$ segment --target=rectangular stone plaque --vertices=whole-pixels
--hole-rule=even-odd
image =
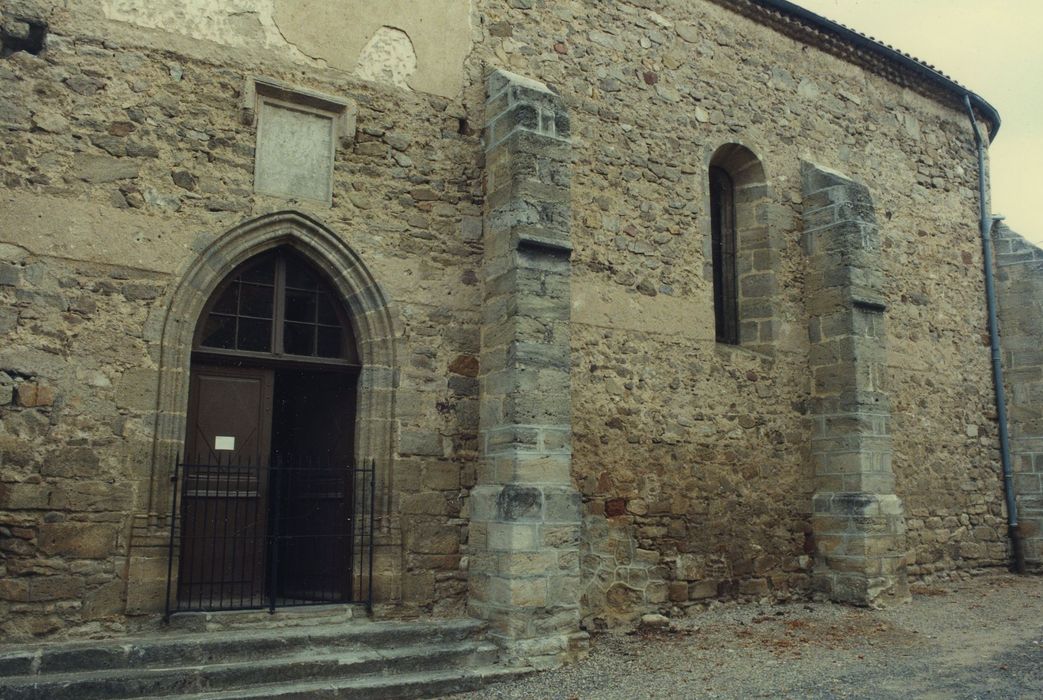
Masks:
[[[320,113],[268,100],[262,100],[260,104],[255,165],[255,191],[291,198],[301,198],[331,203],[332,175],[334,153],[335,127],[333,115]]]

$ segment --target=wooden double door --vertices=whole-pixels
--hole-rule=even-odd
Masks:
[[[352,586],[354,490],[352,464],[354,449],[356,375],[350,372],[294,366],[248,366],[195,363],[192,368],[185,457],[181,466],[181,527],[177,606],[179,610],[243,609],[351,600]]]

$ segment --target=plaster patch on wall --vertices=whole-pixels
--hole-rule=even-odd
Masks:
[[[417,59],[412,42],[407,34],[401,30],[383,25],[373,35],[361,52],[355,68],[355,74],[365,80],[389,83],[405,89],[411,89],[407,81],[417,71]]]
[[[386,82],[386,75],[391,66],[386,60],[404,50],[407,41],[415,62],[413,70],[403,76],[400,67],[393,68],[391,84],[398,86],[408,85],[413,90],[455,97],[463,87],[463,61],[472,48],[470,0],[385,0],[375,3],[358,0],[272,0],[274,4],[274,21],[285,40],[305,54],[325,61],[333,68],[357,73],[360,77]]]
[[[167,0],[161,3],[150,0],[102,0],[101,7],[106,18],[148,28],[172,32],[193,38],[235,47],[282,48],[298,58],[309,58],[298,52],[282,36],[273,18],[275,10],[274,0],[224,0],[220,3],[209,0]]]
[[[385,0],[377,4],[354,0],[165,0],[99,0],[105,18],[236,48],[252,48],[275,52],[299,62],[356,73],[361,78],[454,98],[463,87],[463,63],[472,46],[470,0]]]

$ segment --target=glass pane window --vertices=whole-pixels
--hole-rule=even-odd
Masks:
[[[286,287],[291,288],[309,290],[315,290],[319,286],[317,277],[310,268],[307,262],[295,256],[287,256],[285,260],[286,282]]]
[[[223,316],[216,314],[210,314],[207,318],[203,327],[201,345],[208,347],[227,349],[235,349],[236,320],[235,316]]]
[[[734,203],[735,189],[731,178],[723,168],[711,167],[709,171],[711,228],[711,244],[715,322],[715,334],[718,342],[735,345],[739,343],[738,292],[738,271],[736,265],[736,254],[737,240]]]
[[[267,352],[271,350],[271,321],[245,318],[241,317],[238,321],[237,344],[237,349],[242,350],[261,352]]]
[[[256,264],[250,266],[239,273],[226,285],[212,305],[199,340],[200,346],[213,348],[257,352],[272,352],[272,319],[274,315],[276,258],[269,255]]]
[[[293,290],[288,288],[286,291],[285,302],[285,312],[287,320],[298,321],[310,323],[315,323],[316,305],[316,300],[317,294],[313,292]]]
[[[220,295],[211,310],[213,312],[233,315],[237,313],[239,296],[239,286],[237,282],[232,282]]]
[[[332,358],[336,358],[341,356],[341,342],[342,330],[338,327],[328,327],[318,326],[317,349],[316,353],[319,357]]]
[[[311,356],[315,354],[315,346],[314,339],[316,327],[311,324],[296,323],[287,321],[284,325],[283,340],[284,350],[287,354]]]
[[[262,261],[250,266],[241,273],[240,277],[242,281],[274,286],[275,282],[276,256],[270,255],[266,255]]]
[[[257,318],[271,319],[273,315],[274,288],[272,287],[249,284],[240,284],[239,315]]]
[[[340,325],[340,320],[336,312],[334,304],[329,294],[320,294],[317,298],[317,319],[319,323],[329,325]]]
[[[334,289],[303,257],[285,248],[261,256],[245,266],[222,285],[210,304],[197,336],[200,347],[224,350],[340,361],[353,364],[358,361],[352,329],[337,301]]]

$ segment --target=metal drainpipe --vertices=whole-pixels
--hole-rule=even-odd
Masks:
[[[977,148],[980,219],[980,230],[982,241],[989,334],[990,338],[992,369],[997,410],[1002,470],[1007,511],[1008,532],[1013,552],[1013,570],[1020,574],[1026,573],[1023,541],[1018,518],[1012,471],[1005,392],[1003,379],[992,256],[991,235],[992,222],[985,190],[985,145],[971,104],[970,95],[964,95],[964,101],[974,133]]]

